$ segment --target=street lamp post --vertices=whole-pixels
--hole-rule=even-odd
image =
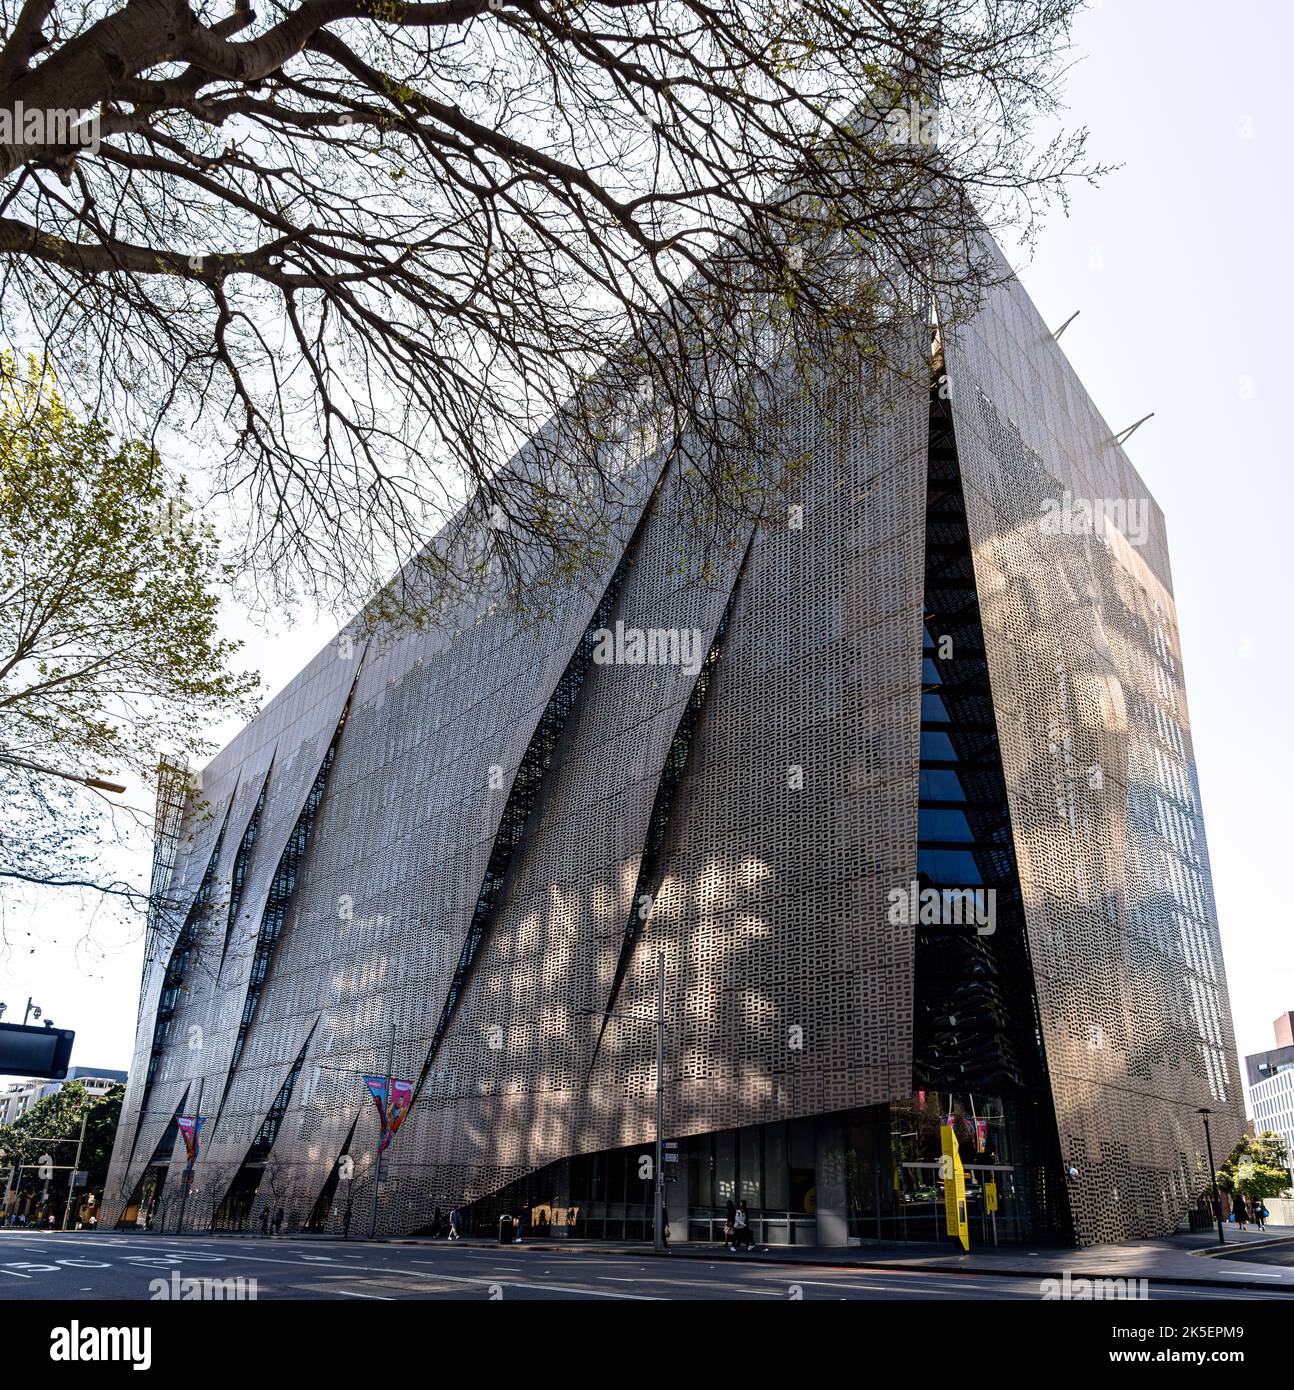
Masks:
[[[1222,1220],[1219,1194],[1216,1177],[1216,1170],[1211,1147],[1211,1140],[1208,1117],[1214,1112],[1207,1108],[1200,1108],[1197,1113],[1202,1116],[1206,1142],[1206,1151],[1209,1164],[1219,1243],[1225,1243],[1224,1229]]]
[[[375,1239],[378,1217],[381,1168],[383,1160],[382,1140],[385,1134],[386,1120],[390,1105],[393,1068],[393,1057],[395,1041],[395,1027],[392,1023],[388,1049],[383,1100],[383,1115],[379,1128],[378,1144],[373,1179],[373,1189],[368,1234],[370,1240]]]
[[[655,1162],[654,1247],[658,1253],[664,1250],[664,1224],[663,1219],[664,1195],[663,1150],[664,1113],[663,1071],[664,1067],[665,983],[665,954],[660,950],[657,957],[657,1038],[656,1061],[656,1129]]]

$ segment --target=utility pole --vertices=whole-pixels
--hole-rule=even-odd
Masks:
[[[663,950],[658,952],[657,963],[657,1037],[656,1060],[656,1135],[654,1225],[654,1249],[659,1252],[664,1250],[664,1224],[663,1219],[664,1197],[663,1151],[664,1107],[663,1075],[664,1061],[665,995],[665,955]]]
[[[68,1231],[73,1198],[76,1191],[75,1182],[80,1169],[82,1152],[87,1125],[89,1106],[87,1097],[87,1103],[83,1108],[83,1112],[81,1125],[73,1168],[69,1176],[69,1191],[62,1226],[63,1231]]]
[[[382,1140],[385,1135],[390,1104],[395,1036],[395,1028],[392,1024],[389,1043],[385,1074],[385,1082],[382,1103],[382,1117],[379,1131],[373,1180],[373,1191],[368,1236],[370,1240],[375,1237],[378,1214],[379,1183],[383,1159]]]
[[[192,1179],[192,1166],[186,1161],[180,1209],[177,1221],[177,1234],[182,1233],[184,1217]],[[199,1077],[197,1103],[193,1116],[194,1129],[193,1134],[193,1142],[195,1147],[200,1144],[200,1127],[202,1094],[204,1077]]]
[[[1212,1111],[1207,1108],[1200,1108],[1197,1113],[1202,1116],[1206,1141],[1206,1149],[1209,1165],[1219,1242],[1225,1244],[1224,1228],[1221,1215],[1220,1200],[1216,1177],[1216,1170],[1211,1147],[1211,1139],[1208,1118]]]

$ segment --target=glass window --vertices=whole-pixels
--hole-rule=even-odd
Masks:
[[[957,761],[957,755],[948,734],[944,732],[922,731],[920,735],[920,758],[926,761]]]
[[[971,842],[974,837],[964,814],[961,810],[947,809],[921,808],[919,812],[919,840],[927,841]]]
[[[921,717],[923,722],[932,723],[947,723],[951,721],[940,694],[927,692],[922,695],[921,704]]]
[[[921,800],[966,801],[957,771],[949,769],[925,769],[920,772],[920,796]]]
[[[982,882],[973,854],[963,850],[939,850],[918,848],[918,872],[925,875],[935,884],[956,886],[975,885]]]

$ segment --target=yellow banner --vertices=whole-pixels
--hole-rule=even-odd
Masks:
[[[969,1250],[965,1176],[955,1132],[951,1124],[941,1127],[942,1158],[939,1170],[944,1183],[945,1213],[947,1233],[958,1238],[964,1251]]]

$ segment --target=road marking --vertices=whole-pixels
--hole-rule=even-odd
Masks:
[[[623,1299],[635,1301],[663,1301],[655,1296],[606,1291],[589,1288],[571,1288],[563,1286],[522,1281],[501,1281],[469,1276],[456,1276],[438,1272],[436,1277],[452,1282],[474,1284],[486,1284],[497,1283],[521,1289],[548,1292],[560,1292],[593,1297]],[[437,1268],[425,1262],[413,1262],[425,1268]]]
[[[31,1278],[34,1277],[28,1274],[23,1274],[6,1268],[0,1267],[0,1272],[11,1275],[12,1277]]]
[[[381,1301],[395,1301],[389,1296],[378,1295],[354,1292],[346,1290],[331,1290],[342,1296],[346,1296],[378,1300]]]

